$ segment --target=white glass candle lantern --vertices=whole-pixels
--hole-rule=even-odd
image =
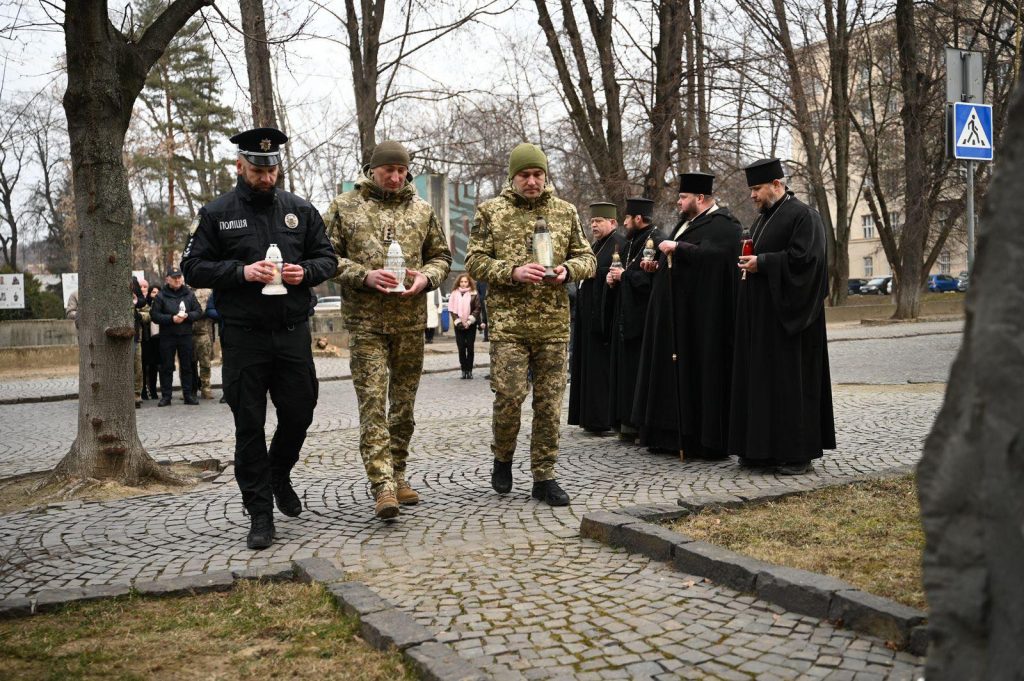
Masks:
[[[281,270],[283,263],[283,259],[280,251],[277,245],[272,243],[269,247],[264,258],[274,264],[274,272],[273,279],[262,288],[262,295],[287,295],[287,290],[282,282],[281,275]]]
[[[535,223],[533,238],[533,250],[537,263],[545,267],[544,278],[553,278],[557,276],[553,269],[554,259],[551,235],[545,220],[542,216],[538,216]]]
[[[407,290],[404,284],[406,273],[405,259],[400,245],[397,240],[393,239],[389,245],[385,262],[385,269],[394,275],[398,282],[397,286],[388,290],[391,292],[402,292]]]

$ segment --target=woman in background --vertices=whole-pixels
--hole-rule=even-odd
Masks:
[[[480,303],[474,280],[467,274],[461,274],[456,281],[455,287],[449,298],[448,309],[451,317],[455,332],[460,364],[462,371],[462,379],[472,379],[472,373],[474,358],[474,346],[478,322],[480,315]]]

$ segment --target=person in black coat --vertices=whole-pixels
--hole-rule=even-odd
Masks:
[[[183,273],[177,268],[171,268],[167,273],[164,288],[154,299],[150,312],[150,318],[160,326],[160,368],[162,394],[158,406],[163,407],[171,404],[174,363],[176,354],[179,365],[184,404],[195,406],[199,404],[192,394],[192,323],[202,316],[202,309],[190,288],[184,284]]]
[[[656,272],[646,323],[633,418],[640,431],[640,442],[654,451],[685,452],[685,458],[723,459],[727,457],[729,401],[734,335],[735,299],[739,274],[735,266],[741,243],[741,226],[726,208],[718,206],[713,196],[714,175],[688,172],[680,177],[679,200],[680,219],[670,238],[660,243],[660,260],[644,264],[644,270]]]
[[[222,321],[223,391],[235,419],[235,473],[245,507],[252,519],[246,546],[254,550],[271,546],[274,534],[273,506],[292,518],[302,512],[302,503],[291,484],[290,473],[297,460],[318,399],[318,385],[313,358],[309,319],[315,299],[311,289],[334,275],[339,263],[319,212],[306,200],[277,188],[281,146],[289,138],[274,128],[259,128],[234,135],[230,140],[238,146],[236,188],[202,207],[192,225],[181,264],[191,286],[212,288]],[[278,425],[268,450],[264,432],[268,391],[276,409]],[[283,284],[283,295],[264,295],[267,283]],[[282,262],[270,260],[271,244],[277,246]]]
[[[642,269],[641,264],[649,240],[655,248],[665,237],[662,231],[652,223],[654,202],[643,198],[628,198],[624,221],[627,232],[620,254],[621,269],[611,268],[606,277],[608,285],[604,302],[604,313],[611,321],[611,345],[609,371],[609,389],[611,426],[619,431],[620,438],[630,443],[636,441],[637,431],[632,421],[632,407],[636,388],[644,329],[653,278],[653,274]]]
[[[739,256],[739,269],[747,274],[739,283],[730,418],[729,452],[739,456],[741,464],[775,466],[780,475],[798,475],[811,471],[811,462],[836,445],[824,308],[827,286],[825,231],[819,213],[796,198],[786,185],[780,159],[764,159],[745,168],[751,198],[760,212],[750,231],[754,255]]]
[[[576,311],[573,321],[574,344],[571,359],[571,378],[567,424],[580,426],[590,433],[598,434],[606,432],[612,427],[611,406],[609,399],[609,373],[611,334],[611,316],[603,314],[603,304],[607,295],[609,304],[613,304],[617,289],[609,289],[607,278],[613,255],[622,249],[625,239],[618,233],[617,210],[613,203],[599,202],[590,205],[590,223],[593,239],[592,247],[598,261],[595,275],[578,283]]]

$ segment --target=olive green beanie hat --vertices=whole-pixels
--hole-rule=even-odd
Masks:
[[[374,168],[384,165],[399,165],[408,168],[410,164],[410,155],[407,149],[400,142],[389,140],[378,143],[372,153],[369,164],[369,168]]]
[[[509,159],[509,171],[508,176],[510,180],[521,171],[528,168],[538,168],[542,170],[547,174],[548,170],[547,160],[546,156],[539,146],[529,143],[521,143],[514,148],[511,153]]]

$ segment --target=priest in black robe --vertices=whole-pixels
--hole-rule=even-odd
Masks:
[[[614,296],[605,296],[604,312],[611,321],[612,334],[609,379],[609,393],[612,427],[618,430],[622,440],[634,443],[638,432],[632,422],[632,408],[639,368],[640,356],[648,304],[654,274],[641,269],[645,248],[652,248],[649,254],[652,258],[657,252],[657,245],[665,238],[663,232],[652,223],[654,201],[642,198],[628,198],[623,222],[628,230],[620,254],[621,268],[611,268],[606,279]]]
[[[739,283],[730,418],[729,452],[739,456],[741,465],[774,466],[780,475],[798,475],[811,471],[811,462],[836,445],[824,308],[827,291],[827,269],[824,225],[818,212],[795,197],[785,184],[782,164],[777,158],[757,161],[745,169],[750,195],[760,213],[749,230],[754,254],[739,257],[739,268],[744,274]]]
[[[727,209],[717,205],[713,195],[714,174],[690,173],[681,175],[678,202],[681,217],[670,239],[660,242],[660,259],[642,266],[655,274],[645,328],[632,420],[640,430],[640,443],[653,451],[683,452],[684,458],[721,459],[727,458],[728,440],[729,395],[733,355],[736,288],[740,277],[735,264],[740,253],[742,227]]]
[[[568,424],[582,426],[587,432],[599,434],[611,429],[611,405],[609,401],[609,373],[611,330],[611,319],[602,314],[602,306],[606,296],[613,301],[617,291],[609,291],[606,279],[614,255],[622,248],[624,237],[618,233],[617,210],[613,203],[599,202],[590,205],[590,225],[594,240],[592,246],[597,259],[597,270],[594,276],[579,282],[573,331],[574,341],[568,414]]]

